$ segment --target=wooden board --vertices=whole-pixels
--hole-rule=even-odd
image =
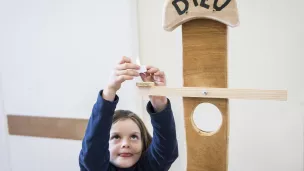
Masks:
[[[155,86],[155,83],[153,82],[138,82],[137,81],[136,86],[141,87],[151,87]]]
[[[163,11],[164,11],[163,16],[163,28],[168,31],[173,31],[177,27],[193,19],[211,19],[225,24],[231,27],[235,27],[239,25],[238,9],[237,8],[236,0],[199,0],[201,1],[195,0],[166,0]]]
[[[26,116],[14,115],[7,115],[9,135],[28,136],[38,137],[53,138],[68,139],[75,140],[82,140],[84,135],[88,120],[86,119],[59,118],[51,117]]]
[[[228,143],[228,132],[229,124],[228,99],[212,99],[206,98],[184,97],[183,100],[184,110],[185,128],[187,144],[187,171],[227,171]],[[225,88],[227,87],[227,26],[216,21],[203,19],[199,19],[190,21],[182,25],[183,41],[183,69],[184,87],[202,87]],[[192,114],[196,106],[204,102],[212,103],[217,106],[222,113],[223,120],[221,128],[214,135],[209,135],[202,132],[198,132],[193,126],[192,121]]]
[[[221,98],[234,99],[255,100],[267,100],[286,101],[287,99],[287,90],[271,90],[249,89],[241,89],[217,88],[195,87],[188,87],[174,88],[163,86],[158,86],[145,85],[141,86],[137,86],[139,87],[139,93],[143,96],[153,95],[160,96],[168,96],[189,97],[212,98]]]

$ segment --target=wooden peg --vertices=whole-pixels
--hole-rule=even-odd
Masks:
[[[137,81],[136,86],[141,87],[151,87],[155,86],[155,83],[153,82],[138,82]]]

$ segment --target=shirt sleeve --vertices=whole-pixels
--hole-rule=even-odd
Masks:
[[[82,143],[82,147],[79,156],[79,163],[81,171],[104,171],[108,170],[109,164],[110,155],[108,150],[109,144],[110,129],[111,129],[113,115],[117,104],[119,100],[117,94],[113,102],[105,100],[102,96],[103,90],[101,90],[98,95],[97,100],[93,107],[91,116],[90,116]]]
[[[149,147],[145,157],[145,163],[148,163],[150,169],[154,171],[168,171],[171,166],[173,162],[177,159],[178,155],[178,145],[176,135],[175,121],[171,107],[171,103],[168,98],[168,103],[165,109],[157,113],[156,114],[150,101],[147,105],[147,111],[150,115],[151,119],[151,123],[153,127],[153,136],[151,144]]]

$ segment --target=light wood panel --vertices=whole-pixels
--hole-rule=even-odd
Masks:
[[[191,87],[173,88],[162,86],[153,86],[147,85],[145,86],[139,86],[139,92],[142,96],[153,95],[177,96],[182,97],[189,97],[212,98],[224,98],[233,99],[256,100],[269,100],[286,101],[287,99],[287,91],[285,90],[270,90],[248,89],[239,89],[219,88],[215,88],[195,87]]]
[[[49,117],[26,116],[14,115],[7,115],[8,123],[8,129],[10,135],[29,136],[37,137],[54,138],[66,139],[77,140],[82,140],[84,135],[88,120],[84,119],[61,118]]]
[[[185,128],[187,143],[187,171],[226,171],[227,169],[229,120],[228,99],[212,99],[206,98],[184,97],[183,100],[184,110]],[[183,45],[183,69],[184,87],[202,87],[227,88],[227,26],[216,21],[203,19],[199,19],[190,21],[182,25]],[[215,134],[207,136],[202,132],[198,132],[193,127],[192,120],[191,122],[192,113],[197,105],[205,102],[212,103],[218,107],[221,111],[223,120],[221,128]]]

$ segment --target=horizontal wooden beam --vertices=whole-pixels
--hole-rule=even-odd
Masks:
[[[26,116],[16,115],[7,115],[8,123],[8,130],[10,135],[28,136],[37,137],[54,138],[65,139],[78,140],[82,140],[84,135],[88,120],[84,119],[61,118],[51,117]]]
[[[61,118],[51,117],[31,116],[19,115],[7,115],[9,135],[30,136],[36,137],[55,138],[77,140],[82,140],[84,135],[88,120],[86,119]],[[214,88],[185,87],[181,88],[171,88],[159,86],[155,86],[151,87],[139,87],[139,91],[141,95],[156,95],[177,96],[190,97],[213,98],[245,99],[268,100],[278,100],[283,101],[287,100],[287,91],[283,90],[265,90],[243,89]]]
[[[193,87],[171,88],[170,88],[162,86],[156,86],[152,87],[138,87],[140,94],[143,95],[176,96],[189,97],[212,98],[219,98],[236,99],[259,100],[271,100],[286,101],[287,99],[287,91],[285,90],[271,90],[249,89],[239,89],[219,88],[215,88]]]

